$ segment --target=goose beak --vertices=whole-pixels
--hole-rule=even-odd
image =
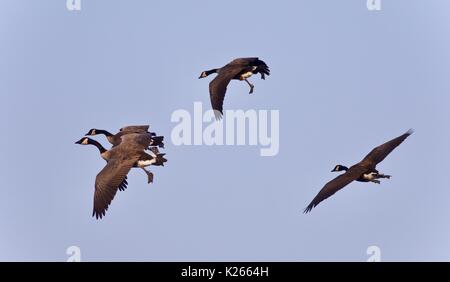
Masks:
[[[82,144],[82,140],[79,140],[74,143],[76,144]]]

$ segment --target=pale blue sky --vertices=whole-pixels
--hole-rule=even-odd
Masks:
[[[256,1],[142,1],[82,0],[82,12],[68,12],[64,1],[0,0],[0,121],[1,137],[0,260],[66,261],[66,247],[73,245],[81,247],[82,260],[207,261],[239,260],[276,261],[365,261],[367,246],[380,246],[382,260],[450,260],[450,189],[446,177],[449,173],[450,38],[449,1],[383,0],[382,11],[368,11],[364,0]],[[171,113],[178,109],[193,110],[193,101],[200,101],[209,107],[208,80],[197,80],[200,71],[221,66],[234,57],[258,56],[270,65],[272,75],[263,81],[254,76],[255,94],[249,97],[246,83],[233,82],[227,93],[225,109],[272,109],[280,111],[280,153],[275,157],[260,157],[258,148],[251,146],[174,146],[170,143]],[[104,164],[95,148],[77,146],[73,143],[92,127],[115,131],[126,124],[146,124],[167,138],[167,167],[155,169],[155,184],[148,186],[142,170],[130,172],[128,190],[117,194],[105,218],[99,222],[91,217],[94,179]],[[350,165],[357,162],[375,146],[414,128],[416,132],[378,167],[380,171],[394,176],[381,184],[353,183],[306,215],[300,213],[326,182],[337,175],[329,172],[338,163]]]

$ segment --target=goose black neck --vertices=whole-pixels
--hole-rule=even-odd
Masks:
[[[218,69],[213,69],[205,71],[205,73],[208,77],[210,74],[217,73]]]
[[[105,134],[103,135],[110,137],[108,136],[112,136],[114,135],[109,132],[105,130],[96,130],[96,134]]]
[[[348,167],[344,166],[341,165],[341,169],[345,171],[348,171]]]
[[[107,151],[100,143],[94,140],[90,139],[89,142],[89,144],[96,146],[99,150],[101,154]]]

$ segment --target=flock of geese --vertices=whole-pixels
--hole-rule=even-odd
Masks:
[[[160,153],[158,148],[164,148],[164,136],[157,136],[156,133],[149,132],[149,125],[142,126],[129,126],[121,128],[117,134],[112,134],[105,130],[92,129],[82,138],[74,143],[82,145],[92,145],[98,148],[101,157],[106,161],[106,166],[96,175],[95,185],[93,215],[98,219],[104,216],[118,189],[123,192],[127,187],[127,175],[131,168],[141,168],[147,175],[148,183],[152,183],[154,178],[153,173],[145,169],[145,167],[152,166],[163,166],[166,161],[163,153]],[[111,149],[107,150],[98,142],[86,136],[98,135],[103,134],[112,145]]]
[[[127,175],[131,168],[141,168],[147,175],[149,184],[153,182],[153,173],[144,168],[150,166],[163,166],[166,161],[164,154],[160,153],[158,148],[164,148],[164,137],[148,131],[149,125],[137,126],[129,126],[121,128],[118,133],[112,134],[106,130],[92,129],[75,144],[86,145],[94,145],[99,149],[101,157],[108,163],[96,176],[93,215],[98,219],[104,216],[117,191],[124,191],[127,187]],[[405,133],[375,148],[358,163],[349,168],[343,165],[336,165],[331,172],[344,172],[326,184],[319,192],[305,209],[303,213],[308,213],[321,202],[354,181],[369,182],[380,184],[380,179],[390,179],[391,176],[380,173],[375,167],[382,161],[414,131],[410,129]],[[204,71],[200,74],[199,78],[205,78],[214,73],[218,74],[209,84],[210,99],[217,121],[223,117],[223,104],[228,84],[233,80],[245,81],[250,88],[249,94],[253,94],[254,86],[248,79],[252,76],[259,73],[263,81],[270,73],[268,64],[256,57],[240,58],[234,60],[222,67]],[[86,136],[100,135],[104,135],[112,146],[110,150],[105,149],[100,143]]]

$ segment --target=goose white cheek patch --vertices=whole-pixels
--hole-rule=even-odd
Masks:
[[[216,145],[241,146],[256,146],[260,147],[260,156],[276,156],[279,152],[280,147],[279,138],[279,125],[280,123],[279,110],[225,110],[224,120],[216,121],[213,109],[203,112],[202,102],[195,102],[193,116],[189,111],[180,109],[173,112],[170,122],[177,123],[172,130],[171,135],[172,143],[177,146],[184,145],[205,145],[209,146]]]

